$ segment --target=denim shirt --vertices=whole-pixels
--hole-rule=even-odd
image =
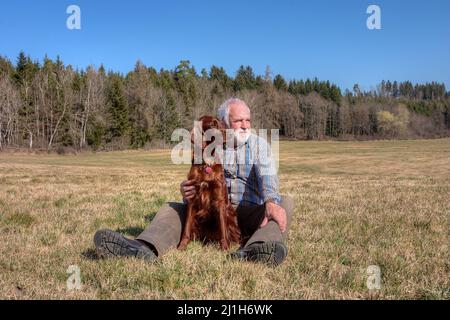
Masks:
[[[279,190],[279,183],[274,160],[272,155],[270,146],[266,140],[254,134],[251,134],[245,144],[243,144],[236,148],[224,148],[224,170],[227,186],[229,199],[233,205],[261,205],[270,200],[279,205],[281,201]]]

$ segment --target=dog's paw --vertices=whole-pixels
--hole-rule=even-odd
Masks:
[[[222,240],[221,243],[221,249],[225,251],[229,250],[230,245],[229,245],[228,241],[224,240]]]
[[[177,249],[180,250],[186,250],[187,246],[189,242],[189,240],[182,240],[178,246]]]

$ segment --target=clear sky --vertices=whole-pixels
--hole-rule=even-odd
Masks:
[[[153,1],[83,0],[32,0],[12,1],[2,0],[0,4],[0,54],[14,61],[22,49],[34,59],[42,60],[45,54],[54,59],[59,54],[65,63],[82,69],[91,64],[126,73],[132,69],[138,58],[150,67],[174,69],[180,60],[190,60],[198,72],[213,65],[223,66],[232,77],[240,65],[251,65],[257,74],[263,74],[267,64],[275,75],[279,73],[288,79],[314,77],[336,83],[344,90],[358,82],[365,91],[374,88],[383,79],[418,82],[435,81],[444,82],[450,91],[450,0],[347,0],[343,1],[331,0],[302,1],[298,0],[176,0]],[[367,8],[371,3],[381,7],[381,30],[369,30],[366,26]],[[66,26],[67,15],[66,8],[73,3],[81,8],[81,30],[69,30]]]

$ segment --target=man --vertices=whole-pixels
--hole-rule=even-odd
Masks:
[[[224,149],[224,171],[230,200],[237,212],[239,226],[245,241],[245,245],[229,256],[232,258],[260,262],[272,266],[276,266],[283,262],[287,255],[286,238],[290,223],[293,210],[293,201],[291,197],[279,195],[278,179],[266,140],[251,133],[251,116],[249,107],[241,100],[233,98],[226,101],[221,105],[218,111],[218,118],[223,121],[226,127],[234,131],[234,147]],[[180,191],[183,197],[183,203],[170,202],[165,204],[158,212],[153,220],[141,234],[134,240],[126,238],[119,233],[109,230],[99,230],[94,237],[94,241],[98,255],[104,258],[123,256],[130,256],[152,261],[163,254],[168,250],[177,246],[180,240],[186,213],[186,202],[195,197],[195,186],[193,181],[185,180],[180,185]],[[261,154],[257,150],[269,150],[268,159],[261,159]]]

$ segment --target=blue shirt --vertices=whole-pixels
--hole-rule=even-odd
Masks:
[[[253,134],[251,134],[245,143],[236,148],[224,148],[224,170],[228,191],[229,200],[232,204],[251,205],[261,205],[270,200],[279,205],[281,201],[279,190],[279,183],[274,160],[272,155],[270,146],[265,139]]]

